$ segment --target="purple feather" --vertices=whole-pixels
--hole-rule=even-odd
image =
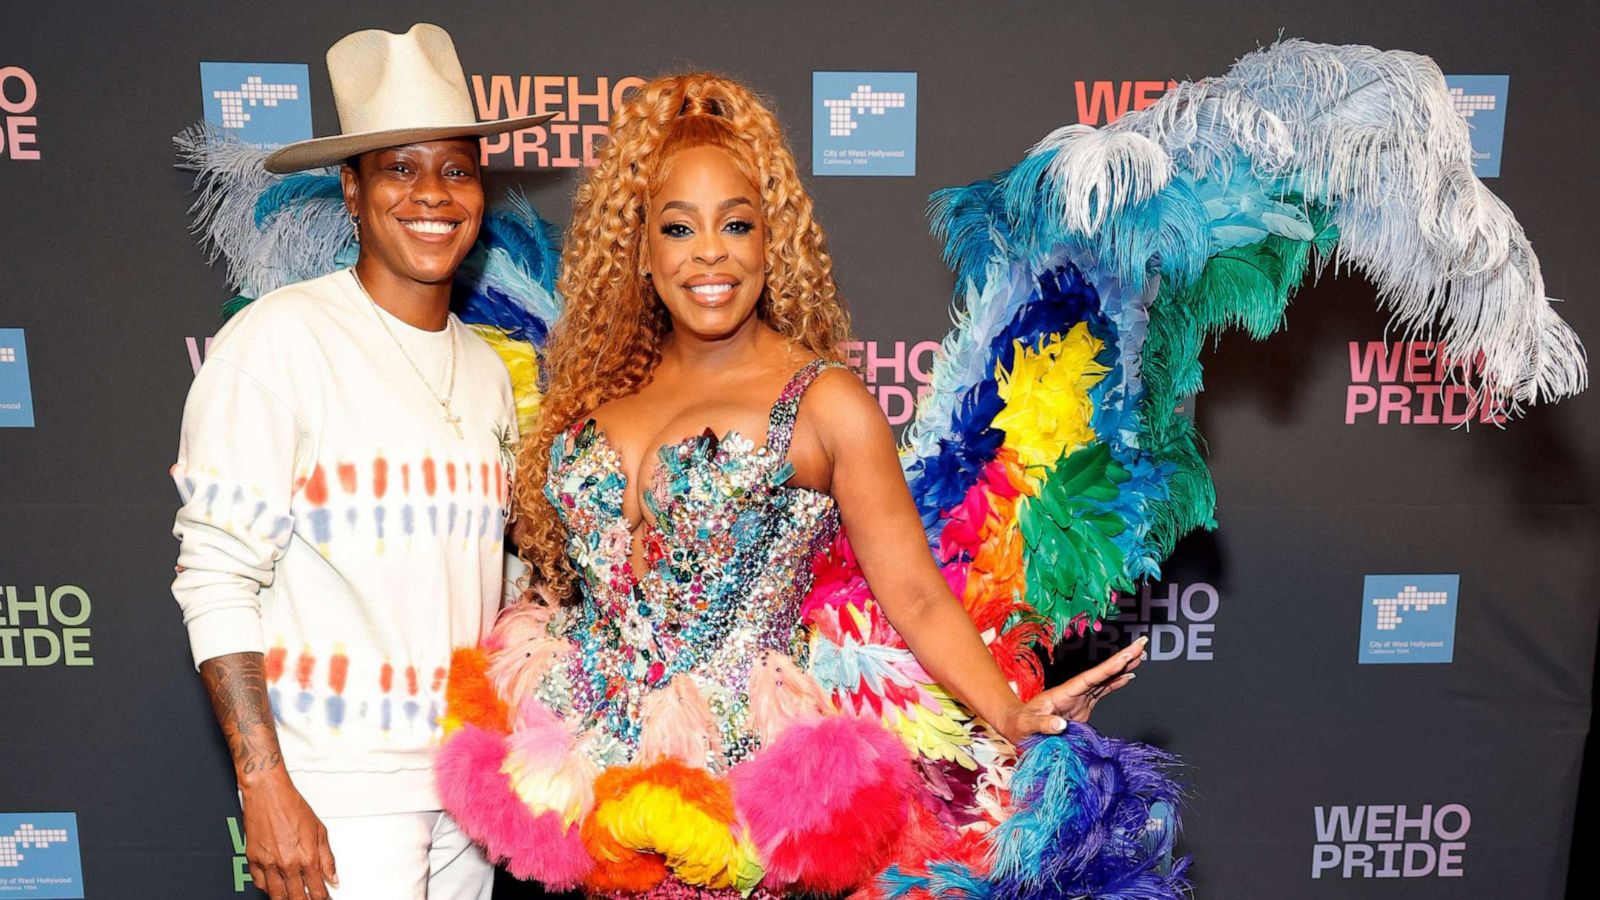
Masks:
[[[1065,735],[1036,736],[1025,741],[1010,785],[1012,808],[1007,818],[988,835],[991,865],[987,877],[953,860],[929,862],[926,874],[907,873],[894,866],[878,878],[878,887],[892,899],[919,889],[934,897],[970,900],[1174,900],[1188,896],[1188,857],[1173,859],[1173,847],[1179,827],[1177,809],[1181,789],[1165,773],[1177,761],[1165,752],[1146,744],[1103,737],[1087,725],[1070,722]]]
[[[1186,889],[1187,859],[1172,860],[1173,845],[1179,826],[1177,812],[1180,789],[1165,773],[1176,762],[1171,755],[1146,744],[1103,737],[1086,725],[1071,722],[1065,735],[1027,740],[1011,786],[1016,811],[990,834],[994,862],[989,878],[996,897],[1039,898],[1089,897],[1098,900],[1151,900],[1181,897]],[[1152,807],[1170,810],[1164,822],[1152,823]]]

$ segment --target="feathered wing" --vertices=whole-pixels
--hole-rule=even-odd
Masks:
[[[344,205],[338,175],[326,170],[280,176],[267,173],[261,164],[269,152],[221,135],[212,126],[200,124],[173,138],[183,167],[197,171],[193,229],[208,249],[208,261],[224,260],[234,296],[223,305],[224,320],[258,297],[289,284],[314,278],[354,264],[359,248]],[[528,431],[539,402],[539,354],[562,306],[555,288],[559,256],[556,232],[519,193],[511,193],[503,208],[485,214],[479,239],[457,272],[451,306],[461,320],[486,340],[505,361],[512,376],[521,430]]]
[[[934,195],[930,213],[958,282],[953,325],[933,368],[930,389],[905,437],[903,464],[936,557],[1003,668],[1024,697],[1040,689],[1036,650],[1096,624],[1140,579],[1153,578],[1181,535],[1213,524],[1215,496],[1192,423],[1177,412],[1180,400],[1202,388],[1198,354],[1205,339],[1235,327],[1260,340],[1278,329],[1295,288],[1329,261],[1366,275],[1400,331],[1436,340],[1453,358],[1479,361],[1475,401],[1507,414],[1581,391],[1588,379],[1582,345],[1546,299],[1537,259],[1511,211],[1472,174],[1469,133],[1434,62],[1417,54],[1286,41],[1244,57],[1225,76],[1179,85],[1155,105],[1102,128],[1071,124],[1050,134],[1010,171]],[[927,763],[1008,760],[1007,749],[915,666],[871,597],[842,540],[825,563],[808,608],[812,673],[839,705],[879,713]],[[1012,864],[991,884],[961,865],[910,866],[881,883],[891,895],[1028,896]],[[947,819],[983,831],[1005,819],[1011,807],[994,812],[1014,773],[976,767],[976,793],[945,795]],[[1068,825],[1030,821],[994,830],[998,860]],[[1158,860],[1141,857],[1129,868],[1104,874],[1100,889],[1157,878]],[[1084,754],[1108,753],[1137,769],[1160,759],[1079,739]],[[1152,786],[1141,795],[1152,803],[1171,799]]]

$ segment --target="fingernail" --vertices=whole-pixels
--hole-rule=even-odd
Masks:
[[[1066,721],[1060,718],[1056,718],[1051,721],[1052,733],[1060,733],[1066,729]]]
[[[1149,639],[1149,635],[1142,635],[1133,643],[1136,645],[1143,645],[1148,643]]]
[[[1130,672],[1131,673],[1126,673],[1123,677],[1125,681],[1130,681],[1137,677],[1137,674]]]

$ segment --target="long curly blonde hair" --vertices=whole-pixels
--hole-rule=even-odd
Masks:
[[[837,289],[825,237],[776,117],[750,90],[727,78],[704,72],[660,77],[640,87],[613,115],[608,143],[574,196],[572,220],[565,237],[559,288],[564,300],[563,315],[552,330],[546,352],[547,386],[537,425],[523,440],[516,466],[514,539],[523,557],[534,567],[534,581],[546,596],[571,600],[576,576],[566,554],[567,531],[544,493],[553,439],[572,423],[608,401],[634,392],[647,384],[660,358],[661,341],[672,325],[643,272],[648,250],[644,232],[649,199],[665,180],[668,161],[679,151],[706,145],[723,148],[761,195],[761,211],[767,234],[765,291],[757,305],[757,316],[792,343],[816,356],[840,360],[840,344],[850,337],[849,319]]]

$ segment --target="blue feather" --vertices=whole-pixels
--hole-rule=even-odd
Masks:
[[[1175,763],[1171,756],[1149,745],[1103,737],[1087,725],[1073,722],[1062,736],[1037,736],[1026,741],[1011,786],[1015,811],[989,834],[994,861],[988,880],[994,896],[1030,900],[1052,898],[1091,897],[1097,900],[1174,900],[1186,892],[1186,860],[1170,861],[1179,824],[1176,812],[1180,789],[1164,771]],[[1159,828],[1151,827],[1151,811],[1158,803],[1169,815]]]
[[[1094,504],[1098,510],[1115,514],[1127,527],[1111,539],[1123,554],[1125,574],[1130,581],[1159,577],[1160,552],[1150,540],[1155,505],[1169,498],[1167,481],[1173,469],[1171,465],[1158,462],[1152,454],[1140,450],[1137,445],[1142,388],[1128,389],[1122,340],[1109,321],[1090,321],[1091,332],[1105,344],[1096,360],[1110,369],[1090,393],[1094,414],[1090,424],[1097,437],[1108,445],[1114,460],[1128,472],[1130,478],[1120,485],[1114,499]]]
[[[964,186],[941,189],[931,196],[928,210],[935,236],[944,243],[943,259],[956,274],[958,286],[970,281],[981,291],[985,285],[988,264],[996,255],[1006,253],[1009,237],[1002,192],[1003,176],[996,176]]]
[[[559,266],[556,229],[540,218],[522,194],[511,194],[509,207],[486,216],[476,245],[458,271],[451,303],[465,323],[494,325],[515,338],[541,347],[561,308],[554,288]]]
[[[452,308],[464,323],[492,325],[507,333],[508,337],[542,347],[548,332],[546,323],[529,314],[519,302],[493,287],[480,284],[475,286],[459,279],[453,289]]]
[[[1043,336],[1065,332],[1080,321],[1091,320],[1095,329],[1109,332],[1112,324],[1098,313],[1099,300],[1094,288],[1069,261],[1038,274],[1035,288],[1024,301],[1015,304],[1016,310],[1011,320],[992,337],[987,353],[984,377],[959,397],[951,412],[947,435],[939,441],[939,453],[925,455],[907,468],[907,477],[929,538],[936,545],[942,526],[941,512],[961,502],[1004,442],[1004,433],[991,425],[1004,406],[996,376],[997,368],[1012,369],[1017,345],[1032,346]]]
[[[931,544],[937,546],[943,511],[961,502],[970,488],[978,479],[984,466],[993,458],[1003,441],[1004,433],[988,426],[1000,408],[998,392],[991,381],[976,388],[964,398],[956,414],[967,423],[980,423],[958,436],[941,439],[938,452],[919,459],[906,473]]]
[[[1014,364],[1016,341],[1032,348],[1042,338],[1052,334],[1064,334],[1079,322],[1090,321],[1092,327],[1104,332],[1112,327],[1099,313],[1100,301],[1097,293],[1075,266],[1069,262],[1037,274],[1037,288],[1021,307],[1016,315],[996,336],[990,346],[989,370],[992,374],[997,366],[1010,370]]]
[[[967,900],[1176,900],[1188,895],[1187,858],[1173,859],[1174,845],[1180,826],[1176,810],[1180,789],[1165,772],[1176,762],[1171,756],[1149,745],[1103,737],[1088,726],[1074,721],[1061,736],[1036,736],[1025,741],[1010,784],[1012,808],[1007,817],[986,836],[991,863],[987,875],[980,875],[963,863],[948,861],[931,862],[924,877],[892,868],[878,877],[877,886],[893,899],[919,889],[934,897]]]
[[[877,885],[883,893],[886,900],[897,900],[912,891],[925,888],[928,883],[928,877],[904,873],[899,870],[898,866],[892,866],[876,878]]]
[[[254,208],[254,225],[259,229],[266,225],[273,216],[284,209],[317,200],[336,200],[342,198],[342,189],[338,176],[302,173],[286,176],[263,191],[256,201]]]
[[[1073,235],[1064,233],[1065,201],[1049,177],[1050,168],[1055,158],[1054,152],[1030,152],[1023,160],[1002,176],[1001,200],[1007,212],[1012,234],[1011,258],[1027,260],[1047,254]]]
[[[521,264],[529,276],[553,293],[559,268],[559,234],[555,226],[539,217],[525,196],[518,192],[508,196],[509,208],[485,217],[479,240],[487,246],[504,249]]]
[[[1094,247],[1113,275],[1131,291],[1141,291],[1147,271],[1157,267],[1167,278],[1186,284],[1198,276],[1210,255],[1208,221],[1204,205],[1187,179],[1175,178],[1155,196],[1120,210],[1107,218],[1105,225],[1094,237]]]

